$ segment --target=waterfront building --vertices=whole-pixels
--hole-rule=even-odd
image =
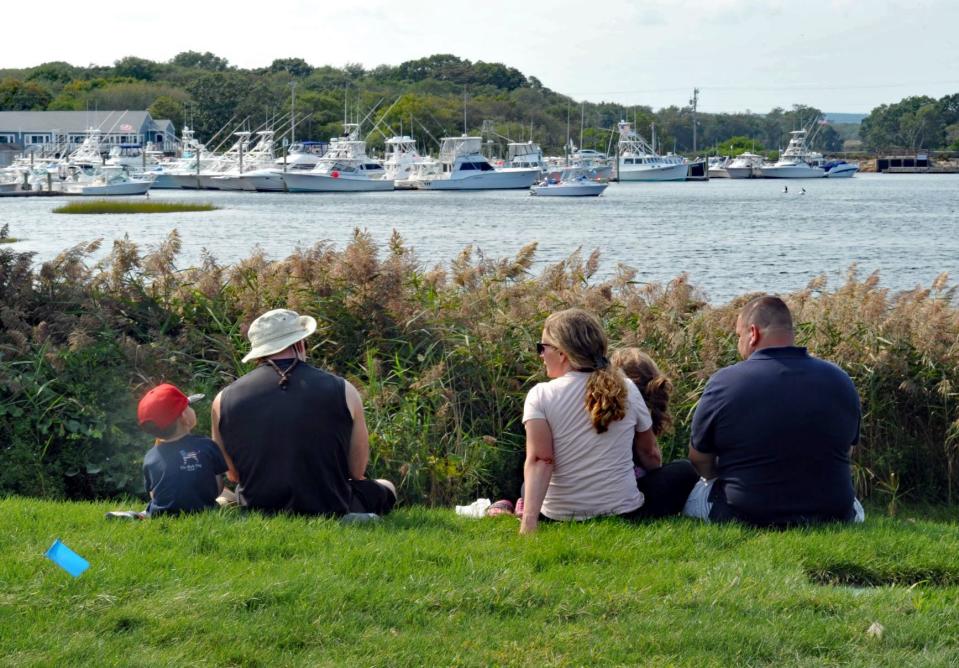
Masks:
[[[83,141],[89,128],[98,128],[101,133],[101,146],[105,153],[114,146],[122,144],[153,144],[156,150],[172,154],[177,148],[175,129],[171,121],[163,119],[153,119],[149,112],[144,110],[108,110],[104,111],[0,111],[0,162],[13,154],[29,149],[44,155],[68,152],[78,147]]]

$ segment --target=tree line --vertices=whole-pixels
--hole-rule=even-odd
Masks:
[[[186,51],[163,63],[130,56],[106,66],[75,66],[65,62],[49,62],[30,68],[0,70],[0,110],[148,109],[153,117],[170,119],[178,129],[188,124],[202,141],[210,139],[224,126],[245,124],[250,129],[268,124],[289,112],[295,87],[296,138],[324,139],[340,134],[344,118],[357,122],[375,109],[363,126],[373,150],[381,148],[385,136],[401,131],[416,136],[427,150],[434,150],[441,136],[483,133],[501,143],[504,139],[537,141],[548,153],[561,153],[568,139],[585,148],[608,151],[617,121],[630,119],[648,139],[654,123],[660,151],[693,152],[693,112],[690,106],[670,106],[654,111],[650,106],[626,106],[613,102],[581,102],[545,87],[538,79],[500,63],[474,62],[446,53],[400,63],[367,69],[358,64],[314,67],[301,58],[277,58],[266,68],[242,69],[209,52]],[[846,139],[860,139],[865,150],[922,149],[959,150],[959,93],[937,99],[921,96],[875,107],[860,127],[853,124],[818,124],[812,140],[813,148],[830,152],[841,151]],[[696,113],[698,153],[736,154],[745,150],[774,151],[786,145],[789,131],[815,124],[822,111],[800,103],[788,109],[776,108],[767,113]]]

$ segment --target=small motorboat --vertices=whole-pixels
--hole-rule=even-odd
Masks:
[[[589,179],[586,175],[575,171],[566,171],[558,173],[551,173],[541,182],[532,186],[530,190],[531,195],[543,197],[595,197],[601,195],[608,186],[608,182]]]

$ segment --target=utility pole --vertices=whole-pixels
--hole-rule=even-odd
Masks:
[[[697,150],[697,120],[696,118],[697,110],[699,89],[694,87],[693,96],[690,100],[690,103],[692,111],[693,140],[692,149],[693,154],[695,155]]]

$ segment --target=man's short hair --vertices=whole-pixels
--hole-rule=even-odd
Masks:
[[[790,310],[783,300],[778,297],[768,295],[764,295],[751,300],[742,308],[740,315],[743,326],[755,325],[760,331],[772,330],[793,331],[793,322]]]

